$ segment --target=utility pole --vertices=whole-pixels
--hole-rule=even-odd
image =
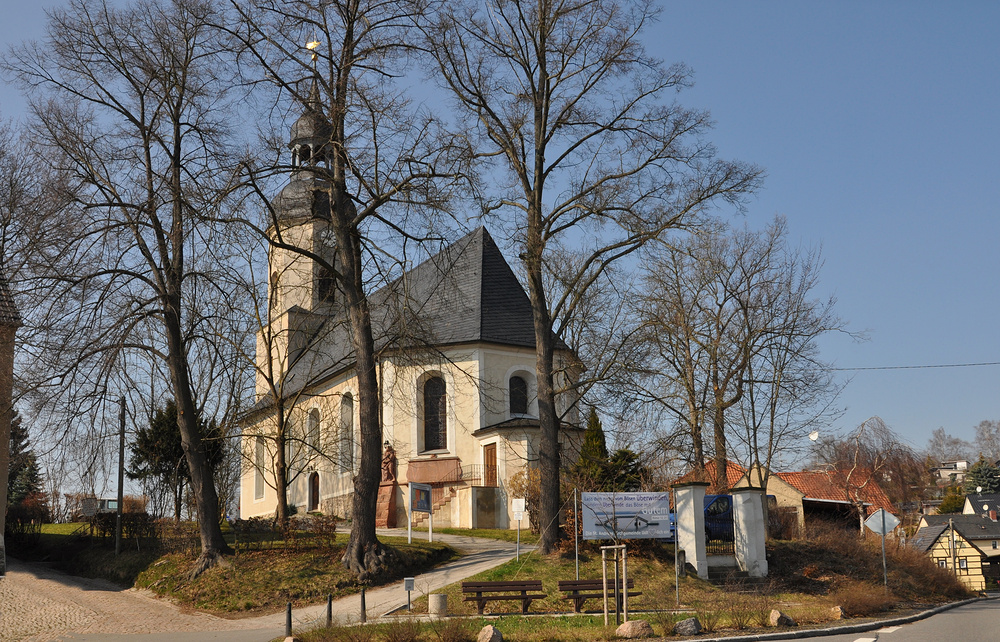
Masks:
[[[121,551],[122,527],[123,503],[124,469],[125,433],[125,399],[123,395],[120,402],[120,420],[118,476],[117,501],[116,529],[115,544],[115,555],[118,556]]]

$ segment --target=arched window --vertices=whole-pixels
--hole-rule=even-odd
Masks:
[[[320,486],[318,473],[314,472],[309,476],[309,481],[307,505],[307,511],[311,512],[319,510],[319,492]]]
[[[510,413],[512,417],[518,415],[524,415],[528,414],[528,386],[526,380],[520,376],[512,376],[509,381]]]
[[[308,412],[307,431],[307,443],[310,451],[307,455],[310,459],[314,458],[318,453],[320,448],[320,413],[319,409],[313,408]]]
[[[447,449],[447,428],[446,413],[447,409],[446,386],[443,378],[435,376],[426,380],[423,387],[424,451]]]
[[[353,398],[351,393],[344,393],[341,400],[340,413],[340,420],[338,445],[339,461],[341,472],[352,472],[354,464],[354,410]]]
[[[317,275],[316,294],[319,302],[332,303],[334,299],[336,287],[336,280],[334,274],[324,266],[316,264]]]
[[[263,437],[258,436],[255,440],[254,465],[254,499],[259,500],[264,498],[264,476],[265,454],[265,446]]]

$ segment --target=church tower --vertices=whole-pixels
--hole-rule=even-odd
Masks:
[[[288,146],[291,152],[291,169],[289,181],[273,201],[274,219],[268,232],[273,242],[269,251],[268,324],[258,335],[258,367],[276,377],[288,372],[296,364],[310,340],[324,322],[333,315],[336,302],[336,279],[318,262],[291,246],[321,257],[331,266],[335,261],[335,244],[330,222],[330,191],[327,179],[331,128],[324,116],[317,81],[313,79],[303,113],[291,127]],[[266,386],[258,377],[257,395],[266,394]],[[272,363],[265,362],[269,353]]]

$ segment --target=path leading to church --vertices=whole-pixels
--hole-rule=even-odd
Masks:
[[[0,640],[40,641],[59,640],[112,642],[119,640],[174,641],[217,640],[221,642],[267,641],[284,635],[285,613],[238,620],[229,620],[201,613],[186,612],[146,591],[121,588],[107,582],[68,576],[43,566],[8,560],[8,576],[0,581]],[[435,534],[435,540],[448,543],[463,553],[463,557],[417,577],[413,599],[493,567],[515,557],[515,545],[493,540]],[[406,604],[402,582],[366,592],[367,618],[373,619]],[[327,606],[323,603],[293,610],[293,626],[296,630],[325,623]],[[340,623],[358,622],[360,616],[360,596],[349,596],[334,602],[334,619]],[[380,535],[406,536],[403,529],[379,530]],[[522,554],[532,549],[522,545]],[[426,538],[426,532],[413,537]]]

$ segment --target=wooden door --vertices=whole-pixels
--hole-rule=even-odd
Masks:
[[[496,443],[485,445],[483,449],[484,472],[483,477],[485,487],[497,487],[497,462]]]

